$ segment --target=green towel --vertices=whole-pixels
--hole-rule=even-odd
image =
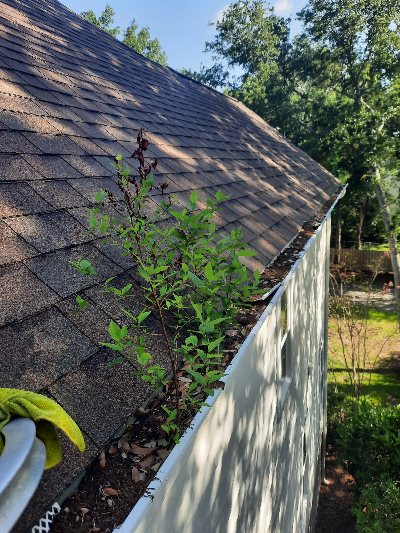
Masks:
[[[43,441],[46,449],[46,462],[45,469],[51,468],[59,463],[62,458],[62,453],[61,444],[55,426],[62,430],[71,441],[83,452],[85,448],[84,440],[81,432],[77,425],[61,406],[52,400],[42,395],[22,390],[0,388],[0,455],[4,448],[4,439],[1,434],[1,430],[4,425],[8,423],[13,415],[30,418],[35,422],[36,428],[36,434],[39,439]]]

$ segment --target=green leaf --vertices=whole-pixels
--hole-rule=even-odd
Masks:
[[[152,357],[150,353],[144,352],[142,354],[138,354],[137,357],[138,362],[144,366]]]
[[[118,342],[121,338],[121,330],[113,320],[111,320],[109,327],[109,331],[110,335],[113,339],[114,340]]]
[[[198,340],[197,336],[194,335],[187,337],[185,342],[187,346],[188,345],[190,344],[194,346],[197,346],[198,342]]]
[[[77,294],[76,300],[80,308],[85,309],[89,304],[90,303],[84,300],[78,295]]]
[[[223,197],[223,194],[221,190],[217,190],[219,191],[215,194],[215,197],[218,203],[222,201]]]
[[[168,435],[170,431],[170,429],[168,426],[162,425],[161,425],[161,427]]]
[[[201,304],[198,304],[192,303],[192,306],[195,311],[198,318],[201,322],[203,320],[202,313],[203,308]]]
[[[175,408],[170,414],[168,418],[169,421],[173,421],[176,417],[177,415],[177,411]]]
[[[191,195],[190,198],[190,202],[194,204],[195,203],[198,201],[198,195],[197,190],[194,190]]]
[[[259,281],[260,277],[260,273],[258,269],[254,272],[254,277],[256,281]]]
[[[251,250],[247,250],[242,250],[237,253],[238,256],[242,256],[249,257],[257,255],[257,253]]]
[[[107,231],[108,227],[108,223],[106,221],[102,221],[98,228],[101,232],[105,233]]]
[[[201,386],[205,386],[206,384],[206,380],[200,373],[190,369],[186,368],[185,371],[193,376],[196,382],[198,382]]]
[[[208,395],[213,397],[215,392],[214,389],[205,388],[203,389],[205,393],[206,392]]]
[[[207,264],[204,271],[206,277],[209,282],[212,282],[215,278],[211,263],[211,261],[207,263]]]
[[[211,353],[224,339],[224,337],[221,337],[216,340],[212,342],[208,345],[208,352]]]
[[[98,222],[92,211],[90,213],[90,227],[92,228],[96,228],[98,223]]]
[[[82,270],[86,270],[91,267],[91,263],[90,262],[86,260],[82,260],[80,263],[80,266]]]
[[[188,274],[191,279],[196,286],[202,288],[204,287],[204,284],[202,280],[195,274],[189,271]]]
[[[214,206],[214,202],[210,199],[207,199],[206,201],[206,205],[211,208],[215,207]]]
[[[125,286],[121,291],[121,295],[124,295],[131,289],[132,285],[133,284],[129,284]]]
[[[114,360],[106,365],[108,367],[110,367],[123,362],[125,361],[125,358],[123,357],[121,358],[119,358]]]
[[[103,342],[99,343],[99,344],[107,347],[115,351],[123,352],[123,346],[119,345],[117,345],[109,343],[101,343]]]
[[[120,155],[117,155],[115,159],[118,161],[121,161],[123,158],[123,156],[119,154]]]
[[[139,314],[138,319],[138,324],[142,323],[151,313],[151,311],[143,311]]]

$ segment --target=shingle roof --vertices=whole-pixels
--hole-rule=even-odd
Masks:
[[[75,292],[80,291],[93,303],[93,312],[101,323],[107,324],[113,312],[112,304],[67,264],[83,255],[92,261],[101,278],[118,275],[120,284],[135,283],[131,265],[93,235],[88,235],[88,210],[98,189],[115,187],[116,179],[110,164],[118,152],[128,158],[136,147],[137,130],[143,126],[150,142],[149,155],[159,160],[157,177],[169,183],[169,189],[183,204],[195,187],[202,203],[220,189],[231,196],[216,221],[221,230],[242,225],[246,240],[259,256],[248,261],[250,268],[264,268],[338,186],[335,178],[242,104],[156,63],[149,61],[54,0],[3,0],[0,4],[0,336],[1,386],[29,389],[51,395],[72,414],[85,433],[88,447],[83,458],[69,448],[63,464],[46,474],[35,499],[17,528],[22,532],[73,478],[149,393],[144,384],[133,377],[127,365],[105,369],[112,355],[98,346],[99,334],[79,317],[71,317]],[[136,390],[134,397],[123,395],[128,388]],[[164,360],[162,345],[157,359]]]

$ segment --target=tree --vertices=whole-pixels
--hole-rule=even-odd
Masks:
[[[216,23],[217,34],[214,41],[206,44],[206,50],[213,53],[214,57],[226,60],[228,68],[239,65],[245,70],[240,84],[230,87],[232,93],[326,166],[333,154],[338,154],[341,169],[355,171],[361,184],[361,176],[378,197],[394,272],[397,301],[400,305],[400,259],[397,246],[395,220],[389,209],[385,189],[385,179],[396,177],[400,154],[398,133],[400,129],[399,101],[400,93],[400,21],[398,0],[311,0],[297,16],[303,23],[303,33],[290,40],[289,20],[277,16],[272,7],[265,7],[263,0],[241,0],[231,5],[225,12],[222,20]]]
[[[129,47],[148,58],[161,64],[167,67],[167,54],[163,51],[158,39],[156,38],[152,40],[150,37],[150,30],[148,26],[144,27],[138,32],[138,25],[134,18],[124,33],[124,38],[122,42]]]
[[[112,36],[116,38],[120,31],[119,26],[115,28],[110,28],[110,25],[114,24],[113,16],[116,14],[108,3],[99,18],[96,18],[95,13],[91,10],[85,12],[81,12],[80,15],[84,18],[89,21],[93,24],[106,32]]]
[[[161,64],[167,67],[167,55],[163,50],[158,39],[150,39],[150,29],[147,25],[138,32],[138,26],[134,18],[127,29],[123,31],[124,38],[122,42],[129,47],[148,58]],[[92,10],[80,13],[82,17],[89,21],[115,38],[121,33],[120,27],[110,28],[114,23],[114,18],[115,12],[108,3],[101,15],[97,18]]]

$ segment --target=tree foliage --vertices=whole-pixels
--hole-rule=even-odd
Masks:
[[[264,0],[239,0],[231,5],[224,13],[222,20],[216,23],[216,36],[213,42],[206,43],[206,51],[212,53],[218,69],[226,74],[234,67],[240,66],[245,72],[237,84],[228,81],[230,94],[242,101],[328,169],[347,176],[360,208],[367,195],[376,195],[382,216],[385,237],[388,241],[395,278],[396,288],[400,289],[400,259],[397,249],[396,234],[396,217],[388,209],[388,185],[397,179],[400,155],[399,133],[400,128],[400,7],[398,0],[311,0],[297,16],[303,25],[301,33],[292,38],[290,34],[290,19],[276,15],[273,8],[265,5]],[[205,82],[212,71],[200,73]],[[396,291],[400,308],[400,290]],[[347,208],[352,207],[347,199]]]
[[[138,31],[138,25],[134,18],[124,33],[124,38],[122,42],[129,47],[148,58],[161,64],[167,67],[167,55],[163,50],[158,39],[157,38],[151,39],[150,34],[150,28],[147,26]]]
[[[157,38],[151,39],[150,34],[150,29],[147,25],[138,32],[138,23],[133,19],[127,29],[123,31],[123,43],[145,57],[166,66],[168,65],[167,61],[168,59],[166,54]],[[80,13],[82,17],[89,21],[115,38],[121,33],[119,26],[111,28],[114,23],[114,18],[115,13],[111,6],[107,4],[104,10],[97,19],[95,13],[91,10]]]
[[[84,18],[89,21],[93,24],[106,32],[112,36],[116,38],[120,33],[120,29],[118,25],[116,28],[110,28],[110,26],[114,24],[114,18],[115,13],[111,6],[107,4],[104,10],[98,18],[96,18],[95,13],[91,10],[85,12],[81,12],[80,15]]]

